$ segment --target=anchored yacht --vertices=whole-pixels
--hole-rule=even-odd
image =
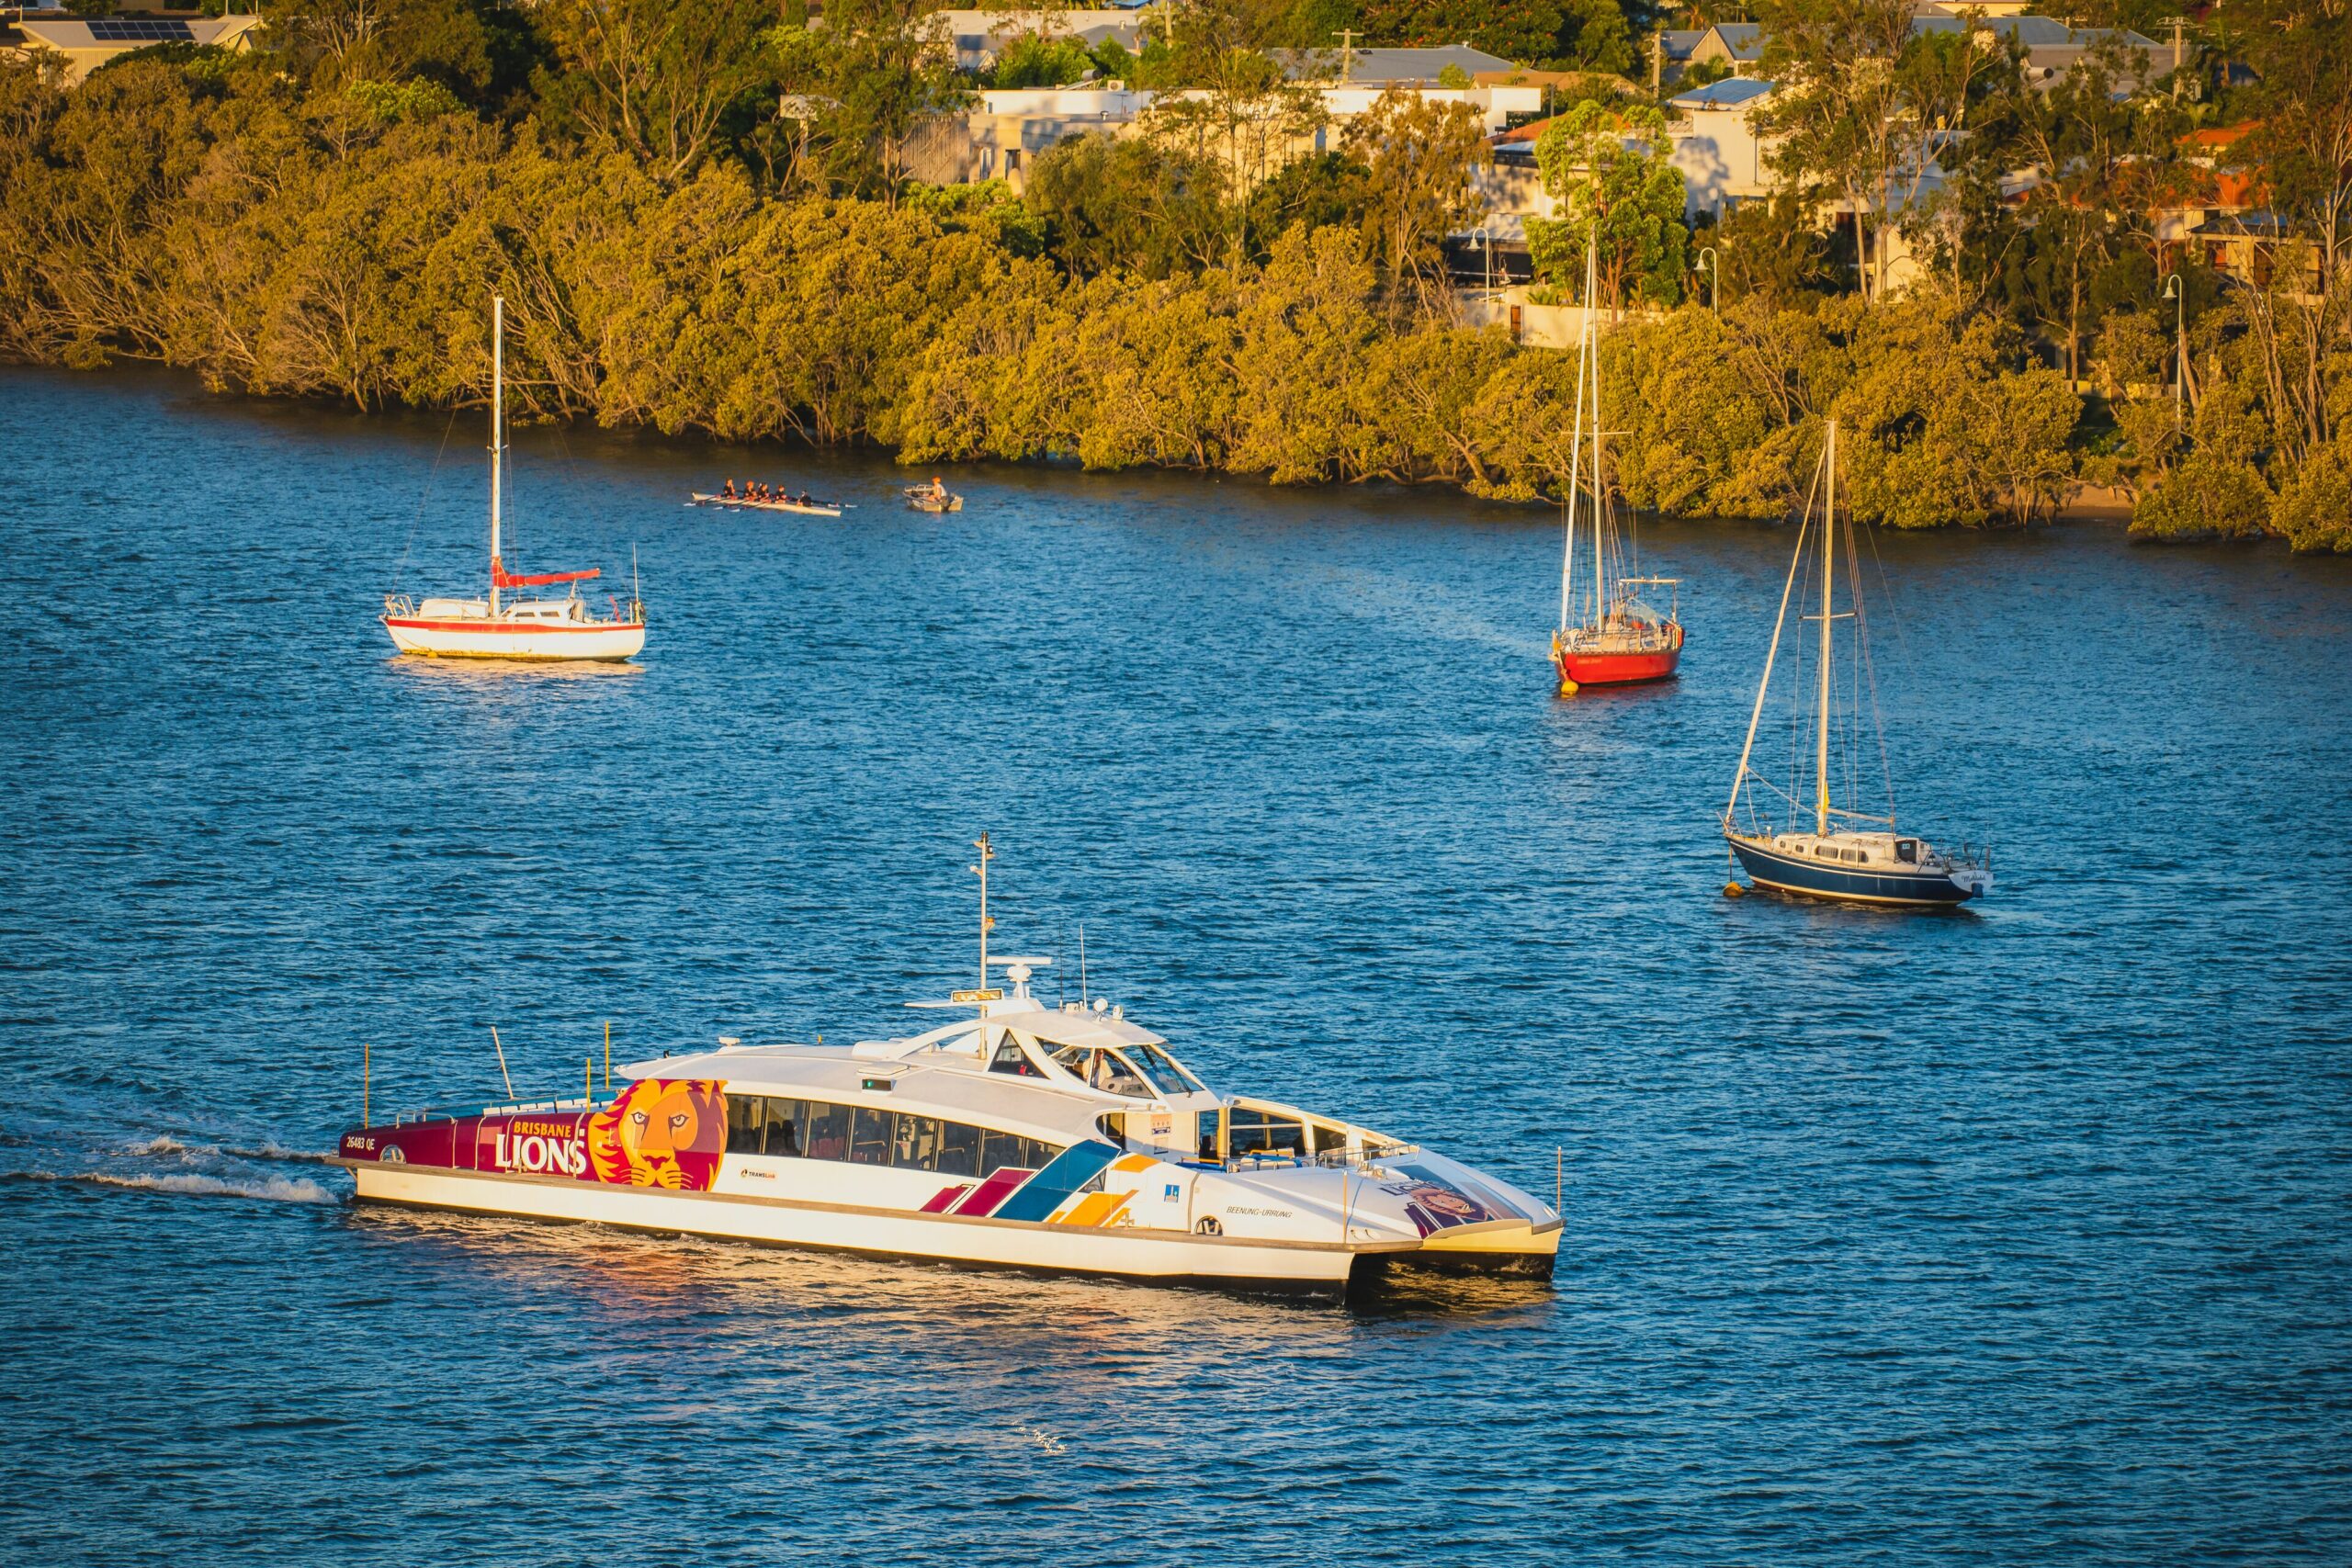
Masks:
[[[489,577],[486,597],[426,597],[420,605],[398,592],[386,595],[381,621],[400,653],[436,658],[621,662],[641,651],[646,633],[644,604],[634,588],[626,611],[614,600],[609,615],[598,615],[580,596],[576,584],[598,578],[598,570],[519,575],[509,571],[502,551],[503,444],[503,298],[493,299],[493,367],[490,457]],[[507,591],[573,583],[567,598],[501,599]]]
[[[1287,1103],[1214,1089],[1157,1035],[1101,1001],[1048,1005],[1029,989],[1046,957],[988,957],[983,925],[981,977],[1003,979],[924,1006],[966,1015],[920,1033],[842,1046],[724,1043],[715,1051],[636,1063],[617,1094],[485,1107],[478,1113],[420,1112],[345,1134],[336,1160],[354,1173],[359,1201],[612,1224],[808,1248],[1238,1288],[1334,1293],[1392,1265],[1550,1277],[1560,1235],[1557,1213],[1521,1189],[1397,1137]]]

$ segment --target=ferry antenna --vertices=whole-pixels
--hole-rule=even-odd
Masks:
[[[979,990],[986,991],[989,984],[988,940],[992,922],[988,913],[988,867],[994,855],[988,833],[984,831],[973,845],[978,852],[978,863],[969,868],[979,877]]]

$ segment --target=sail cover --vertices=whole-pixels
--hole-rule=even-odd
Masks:
[[[600,576],[600,570],[594,569],[580,571],[522,575],[509,573],[499,559],[493,558],[492,579],[493,587],[504,589],[542,586],[591,580]]]

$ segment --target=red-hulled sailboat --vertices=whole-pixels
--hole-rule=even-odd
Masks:
[[[1626,562],[1632,555],[1630,518],[1622,541],[1604,477],[1595,310],[1597,266],[1594,250],[1589,242],[1584,323],[1580,339],[1575,432],[1572,436],[1570,479],[1567,488],[1559,624],[1551,645],[1561,694],[1572,694],[1583,686],[1632,684],[1670,679],[1676,672],[1685,634],[1679,619],[1679,579],[1627,574]],[[1669,589],[1669,606],[1662,615],[1642,599],[1642,588]],[[1578,490],[1587,499],[1586,529],[1579,529]],[[1577,580],[1579,560],[1588,566],[1591,581],[1580,588]],[[1589,530],[1589,549],[1581,541]]]

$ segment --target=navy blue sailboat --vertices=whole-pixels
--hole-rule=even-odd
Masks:
[[[1896,828],[1890,773],[1883,816],[1855,809],[1856,791],[1849,788],[1846,807],[1833,804],[1831,739],[1840,726],[1835,700],[1836,622],[1852,620],[1856,728],[1868,659],[1849,517],[1842,541],[1854,609],[1841,614],[1835,607],[1836,570],[1841,556],[1836,502],[1838,426],[1832,420],[1815,488],[1826,500],[1817,518],[1807,505],[1730,800],[1721,824],[1731,851],[1758,886],[1826,899],[1890,906],[1953,906],[1991,890],[1990,852],[1950,853]],[[1801,826],[1804,814],[1796,793],[1802,762],[1792,757],[1789,789],[1782,790],[1750,770],[1755,743],[1791,603],[1802,580],[1809,547],[1820,555],[1818,614],[1803,616],[1819,622],[1815,697],[1810,717],[1813,769],[1810,831]],[[1760,788],[1778,797],[1784,825],[1759,818],[1752,792]]]

